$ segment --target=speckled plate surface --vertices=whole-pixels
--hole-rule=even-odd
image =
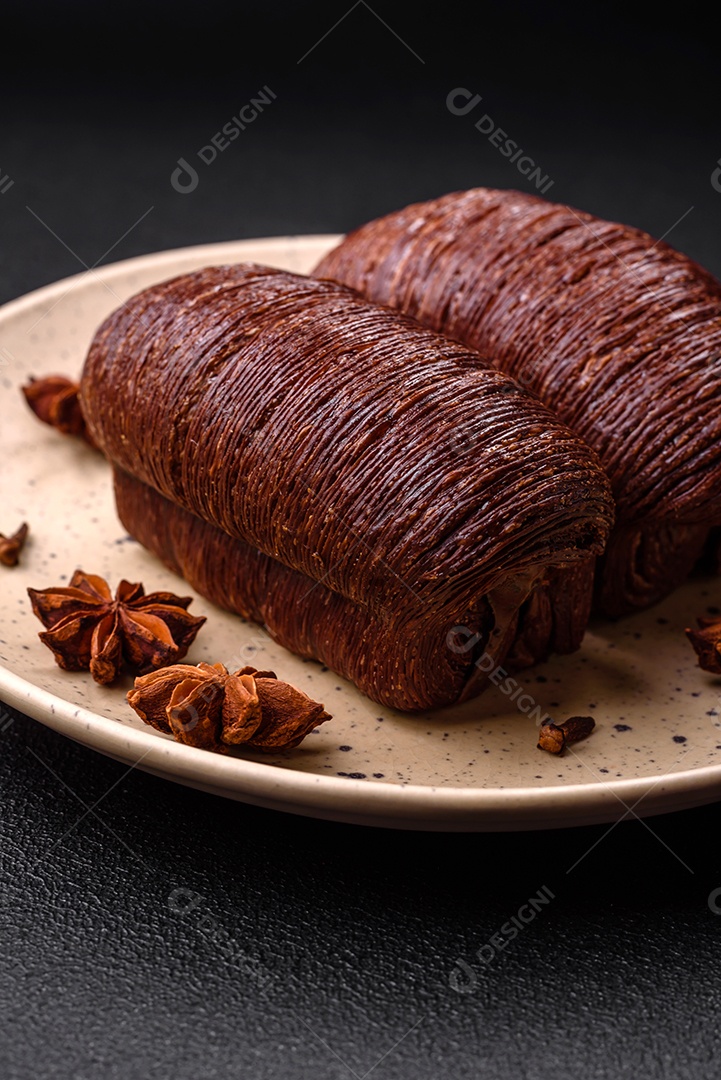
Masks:
[[[31,376],[55,372],[78,376],[87,346],[99,322],[123,300],[147,285],[202,266],[248,259],[301,272],[308,270],[334,241],[334,237],[295,237],[237,242],[161,253],[109,266],[49,286],[0,308],[0,366],[3,467],[0,482],[0,531],[8,533],[27,519],[32,532],[19,568],[0,568],[0,698],[63,734],[130,765],[220,795],[286,811],[358,823],[421,829],[508,830],[608,822],[698,805],[721,797],[721,681],[700,671],[682,630],[721,599],[719,580],[693,581],[650,612],[616,623],[594,623],[581,652],[554,660],[521,676],[522,690],[506,697],[498,687],[462,707],[411,717],[378,707],[330,671],[297,658],[272,642],[263,631],[196,598],[190,610],[209,617],[187,660],[270,667],[323,702],[334,717],[296,749],[271,757],[249,753],[221,756],[184,746],[144,725],[124,702],[130,679],[109,689],[96,685],[88,675],[62,672],[36,636],[40,626],[30,611],[25,588],[65,583],[77,566],[108,578],[113,587],[121,577],[187,595],[191,590],[125,535],[115,515],[107,463],[88,448],[41,425],[28,411],[18,388]],[[593,736],[559,758],[536,749],[538,719],[590,713],[598,723]]]

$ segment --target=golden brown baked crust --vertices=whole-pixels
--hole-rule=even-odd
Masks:
[[[708,272],[680,253],[640,231],[520,192],[476,189],[413,205],[359,228],[319,263],[314,275],[347,283],[372,300],[397,308],[430,327],[468,343],[533,391],[597,452],[611,480],[617,507],[617,523],[600,577],[601,607],[614,614],[653,602],[683,579],[699,550],[699,532],[721,520],[721,287]]]
[[[213,600],[269,626],[277,639],[303,655],[318,657],[356,682],[370,696],[405,710],[444,704],[483,687],[472,661],[484,647],[501,660],[518,636],[531,638],[541,624],[527,601],[550,567],[585,559],[601,550],[613,516],[608,484],[595,456],[531,395],[462,346],[438,337],[394,312],[366,303],[344,286],[247,265],[202,270],[147,290],[120,307],[98,331],[86,360],[80,391],[82,408],[94,440],[116,466],[119,509],[129,530]],[[448,634],[462,624],[478,637],[474,653],[449,650]],[[567,632],[546,618],[542,651]]]

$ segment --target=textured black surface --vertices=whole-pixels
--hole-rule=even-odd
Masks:
[[[376,831],[282,816],[214,798],[131,771],[6,710],[0,722],[0,1076],[14,1078],[345,1078],[718,1076],[721,906],[720,805],[640,823],[620,805],[617,825],[528,835],[447,836]],[[470,17],[458,8],[419,7],[411,21],[401,8],[359,5],[301,62],[297,61],[348,9],[301,4],[264,15],[215,3],[192,7],[128,3],[120,17],[90,5],[6,6],[7,54],[0,173],[15,182],[0,198],[0,299],[5,300],[92,264],[174,246],[256,235],[339,230],[411,200],[474,184],[523,187],[526,182],[466,117],[449,114],[445,94],[461,85],[483,95],[482,107],[555,179],[548,196],[645,227],[721,273],[718,245],[721,196],[710,181],[720,154],[710,40],[685,17],[646,25],[622,10],[519,5]],[[179,157],[189,158],[265,84],[277,98],[212,165],[200,167],[197,190],[179,195],[168,181]],[[545,885],[555,896],[503,950],[490,957],[492,937]],[[379,15],[426,61],[423,65],[378,19]]]

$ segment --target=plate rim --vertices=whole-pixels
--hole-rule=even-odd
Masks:
[[[241,801],[288,812],[357,824],[450,831],[516,831],[610,823],[626,816],[646,817],[721,800],[721,763],[652,776],[538,787],[480,787],[414,784],[329,776],[218,754],[181,744],[168,736],[105,717],[28,681],[0,662],[0,700],[80,744],[155,775]],[[0,325],[45,300],[52,300],[88,279],[107,279],[135,270],[162,268],[185,258],[205,257],[237,260],[247,246],[262,244],[286,252],[292,245],[337,242],[342,234],[320,233],[247,238],[166,249],[124,259],[62,278],[12,299],[0,306]],[[634,809],[656,790],[657,794],[637,815]],[[609,816],[610,806],[619,811]]]
[[[242,238],[237,240],[216,242],[165,249],[103,264],[61,278],[13,298],[0,305],[0,320],[14,316],[45,296],[52,298],[55,292],[66,292],[66,287],[90,277],[98,278],[115,273],[121,273],[136,267],[140,270],[146,267],[171,263],[178,258],[193,257],[201,252],[220,253],[226,249],[229,255],[240,246],[262,244],[285,250],[289,244],[299,241],[311,243],[339,242],[345,235],[340,233],[291,234],[263,237]]]
[[[474,787],[393,783],[328,776],[214,753],[179,743],[170,737],[118,720],[113,720],[42,689],[0,664],[0,690],[4,702],[74,741],[148,772],[169,765],[175,779],[216,793],[270,807],[355,823],[427,828],[460,828],[471,831],[542,829],[609,822],[607,808],[619,806],[619,817],[635,815],[634,801],[643,800],[657,787],[664,796],[690,793],[689,807],[697,804],[721,784],[721,767],[712,765],[655,776],[548,787]],[[676,809],[652,802],[647,816]],[[544,816],[536,825],[532,818],[537,811]],[[156,774],[169,779],[166,769]],[[355,805],[361,796],[363,807]],[[370,799],[378,805],[367,806]],[[78,737],[84,729],[86,738]]]

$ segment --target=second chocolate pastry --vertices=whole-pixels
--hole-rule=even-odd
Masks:
[[[721,524],[721,284],[692,260],[636,228],[601,220],[581,211],[516,191],[475,189],[416,204],[360,227],[324,258],[314,274],[348,283],[372,300],[392,306],[478,350],[533,391],[598,453],[613,485],[618,519],[599,571],[598,600],[601,610],[616,615],[652,604],[682,581],[702,552],[711,526]]]

